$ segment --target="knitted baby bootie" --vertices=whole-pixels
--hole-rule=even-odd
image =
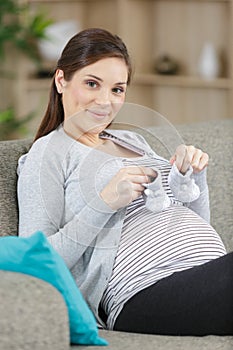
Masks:
[[[174,163],[169,174],[168,179],[168,183],[171,190],[176,199],[184,203],[189,203],[195,201],[200,195],[200,189],[199,189],[191,175],[193,174],[193,169],[191,166],[185,174],[181,174],[175,164]]]
[[[170,206],[170,200],[165,191],[162,185],[162,183],[161,174],[159,170],[155,168],[152,168],[157,172],[157,176],[153,182],[147,184],[143,184],[145,188],[143,195],[143,196],[145,203],[145,207],[149,210],[156,213],[160,212]]]

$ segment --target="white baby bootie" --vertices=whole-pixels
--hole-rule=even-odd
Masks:
[[[200,195],[200,190],[194,180],[191,176],[193,172],[193,167],[192,169],[191,165],[187,172],[183,175],[181,174],[175,164],[174,163],[169,174],[168,179],[168,183],[172,192],[176,199],[184,203],[189,203],[195,201]]]
[[[143,195],[143,196],[145,203],[145,207],[149,210],[153,212],[160,212],[170,206],[170,200],[165,191],[162,185],[161,173],[160,173],[158,169],[154,168],[153,169],[157,172],[157,176],[153,182],[146,184],[142,184],[145,188]]]

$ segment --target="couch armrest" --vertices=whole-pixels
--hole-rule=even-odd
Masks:
[[[19,273],[11,272],[0,270],[0,349],[38,349],[49,350],[53,349],[60,350],[67,350],[70,348],[68,315],[66,305],[62,296],[53,286],[37,278]]]

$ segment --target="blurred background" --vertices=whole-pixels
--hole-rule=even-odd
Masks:
[[[127,102],[138,104],[156,111],[169,120],[173,125],[194,122],[229,118],[233,118],[233,0],[62,0],[0,0],[0,139],[22,138],[34,135],[47,106],[48,95],[55,63],[62,49],[69,38],[78,31],[90,27],[101,27],[119,35],[126,43],[132,58],[134,67],[133,81],[127,92]],[[144,115],[137,115],[141,124],[148,126],[153,125],[154,121],[149,112]],[[132,114],[132,123],[138,122]]]

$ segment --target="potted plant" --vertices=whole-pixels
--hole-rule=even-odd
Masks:
[[[38,51],[38,40],[46,38],[45,31],[46,29],[53,21],[41,13],[37,13],[33,15],[30,14],[29,4],[21,4],[16,0],[0,0],[0,60],[2,68],[6,57],[5,48],[11,46],[22,52],[35,62],[39,68],[41,61],[40,55]],[[18,133],[25,132],[26,122],[32,118],[33,112],[23,118],[17,119],[13,107],[10,106],[0,111],[0,139],[6,139],[14,137],[16,130]],[[0,71],[1,76],[5,79],[14,79],[14,74],[6,69],[1,68]]]

